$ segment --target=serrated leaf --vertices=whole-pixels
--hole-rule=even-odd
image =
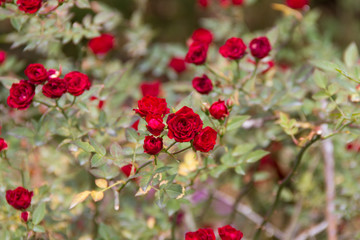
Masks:
[[[103,199],[104,195],[105,194],[101,191],[91,191],[91,196],[94,201],[97,202]]]
[[[161,173],[166,171],[170,169],[172,169],[172,167],[166,166],[162,167],[161,167],[157,169],[156,169],[155,173]]]
[[[344,59],[345,65],[349,68],[350,68],[356,64],[359,57],[358,49],[355,43],[353,41],[347,48],[344,53]]]
[[[138,141],[139,136],[137,131],[132,128],[127,128],[125,133],[126,137],[126,138],[128,142],[137,143]]]
[[[239,156],[249,152],[253,149],[255,148],[256,144],[252,143],[248,143],[246,144],[242,144],[236,147],[232,152],[232,156],[237,157],[235,156]]]
[[[311,97],[314,97],[312,98],[316,100],[320,100],[324,99],[329,98],[329,95],[326,91],[322,90],[318,92]]]
[[[121,158],[123,154],[123,152],[121,146],[117,143],[113,143],[110,147],[110,154],[115,158]]]
[[[315,70],[314,75],[313,73],[313,77],[315,84],[319,87],[324,89],[325,87],[326,89],[327,84],[327,80],[325,74],[322,72],[318,70]]]
[[[91,152],[95,152],[95,151],[94,147],[90,145],[91,144],[87,142],[83,142],[79,140],[76,140],[74,143],[74,144],[82,149],[86,152],[90,153]]]
[[[260,149],[250,153],[246,156],[246,160],[248,163],[252,163],[257,161],[260,160],[260,159],[270,153],[266,151]]]
[[[178,184],[171,184],[167,186],[165,190],[167,194],[170,198],[177,199],[178,199],[184,196],[185,192],[185,188],[182,186]]]
[[[41,202],[35,209],[32,215],[32,220],[33,224],[37,225],[38,224],[42,221],[45,215],[46,210],[46,206],[44,202]]]
[[[107,188],[108,186],[108,184],[107,180],[103,179],[96,179],[95,182],[96,186],[98,186],[100,188]]]
[[[106,162],[105,163],[105,158],[101,155],[96,153],[96,155],[95,153],[91,159],[91,167],[94,168],[104,165]]]
[[[153,175],[151,174],[147,174],[141,177],[139,185],[140,185],[140,186],[143,190],[144,191],[146,190],[150,183],[153,177]]]
[[[105,147],[104,147],[95,140],[92,138],[90,138],[90,141],[91,147],[92,145],[95,151],[96,152],[101,155],[104,156],[106,155],[106,151]]]
[[[333,83],[329,86],[328,87],[328,91],[330,95],[333,95],[338,92],[339,88],[338,84],[337,83]]]
[[[237,129],[241,127],[245,121],[249,119],[250,117],[251,116],[244,115],[242,116],[236,116],[231,118],[228,123],[226,130],[229,131]]]
[[[88,196],[89,196],[91,192],[89,191],[85,191],[80,193],[76,195],[75,195],[70,205],[69,209],[72,209],[73,208],[80,203],[86,200]]]

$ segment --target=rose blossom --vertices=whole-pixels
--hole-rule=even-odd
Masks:
[[[195,42],[190,45],[190,46],[187,54],[185,58],[185,61],[188,63],[192,63],[196,65],[201,65],[205,63],[206,62],[208,47],[208,45],[204,43],[199,42]]]
[[[195,30],[192,35],[191,39],[195,42],[199,42],[207,45],[211,44],[211,43],[213,40],[213,36],[212,32],[208,30],[203,28],[198,28],[200,29]]]
[[[220,236],[221,240],[241,240],[243,236],[243,233],[241,231],[237,230],[231,226],[230,225],[226,225],[226,226],[219,228],[218,227],[218,232]]]
[[[247,46],[246,46],[241,38],[237,38],[233,37],[229,39],[228,39],[224,45],[220,47],[219,51],[222,56],[233,60],[237,60],[242,58],[246,53]]]
[[[114,46],[114,36],[110,34],[104,33],[97,37],[93,38],[89,41],[88,46],[94,54],[98,55],[102,55],[105,54],[111,50]]]
[[[48,80],[49,75],[48,72],[42,64],[35,63],[37,64],[29,64],[25,70],[25,74],[28,78],[31,83],[35,84],[39,84],[43,83]]]
[[[163,119],[159,117],[154,117],[150,115],[148,115],[146,119],[147,123],[148,123],[146,127],[149,132],[155,136],[159,136],[161,134],[165,127],[165,124],[163,124]]]
[[[216,119],[222,119],[226,117],[229,113],[224,101],[219,100],[219,101],[213,103],[210,108],[209,111],[212,116]]]
[[[256,38],[251,41],[249,46],[251,51],[252,56],[253,56],[256,58],[261,59],[267,56],[269,56],[268,55],[272,48],[270,43],[267,37],[259,37],[257,38]]]
[[[146,96],[139,100],[138,103],[138,109],[134,109],[134,111],[140,115],[141,117],[145,117],[148,115],[158,116],[162,118],[167,114],[168,114],[170,109],[168,108],[167,107],[167,103],[165,99],[151,96]]]
[[[243,5],[244,1],[245,0],[232,0],[233,5]]]
[[[45,96],[51,98],[60,98],[63,94],[67,92],[67,87],[66,83],[63,79],[55,78],[50,80],[43,86],[42,91]]]
[[[198,114],[194,113],[192,109],[185,106],[175,113],[169,115],[167,121],[169,131],[168,132],[168,138],[173,139],[178,142],[188,142],[192,140],[195,136],[202,128],[203,123]]]
[[[198,0],[198,4],[202,7],[204,7],[204,8],[208,6],[209,2],[209,0]]]
[[[216,143],[217,133],[215,130],[208,126],[203,129],[195,136],[193,144],[194,149],[198,151],[205,152],[207,152],[212,151]]]
[[[196,91],[202,94],[207,94],[211,92],[213,88],[213,86],[212,82],[205,73],[202,77],[195,77],[192,81],[192,85]]]
[[[139,119],[135,121],[130,127],[134,129],[136,131],[138,131],[138,127],[140,120],[141,119]]]
[[[82,94],[85,90],[89,90],[91,85],[90,81],[87,75],[84,74],[76,71],[74,71],[65,75],[64,79],[67,85],[67,91],[74,96],[78,96]]]
[[[199,229],[195,232],[187,232],[185,236],[185,240],[216,240],[215,234],[214,234],[213,230],[209,228],[204,228],[206,229]]]
[[[7,149],[8,147],[8,145],[6,141],[2,138],[0,138],[0,152]]]
[[[161,84],[162,83],[158,80],[150,82],[145,82],[141,83],[140,88],[143,96],[145,96],[149,95],[154,97],[158,97],[160,93]]]
[[[127,177],[129,177],[131,174],[132,166],[131,162],[130,164],[124,166],[120,168],[121,172]],[[134,167],[134,172],[136,172],[136,167]]]
[[[19,10],[20,10],[26,13],[32,14],[36,12],[41,8],[42,4],[42,0],[17,0],[16,4],[18,5]]]
[[[28,81],[22,80],[18,83],[13,83],[10,89],[10,94],[8,98],[7,99],[7,103],[10,107],[19,109],[20,110],[24,110],[28,108],[32,102],[33,98],[35,94],[35,86]]]
[[[4,63],[6,59],[6,52],[5,51],[1,51],[0,49],[0,65]],[[1,7],[1,3],[0,5]]]
[[[17,187],[16,189],[12,190],[7,190],[6,193],[6,199],[9,205],[10,205],[16,209],[20,210],[24,210],[28,208],[30,206],[33,193],[32,191],[30,192],[26,189],[22,187]]]
[[[159,153],[162,150],[163,146],[163,140],[161,137],[157,137],[157,138],[153,136],[146,136],[144,142],[143,149],[144,147],[144,152],[151,155],[155,155]]]
[[[21,219],[25,222],[29,221],[28,220],[29,214],[29,212],[25,211],[21,213]]]
[[[305,7],[305,6],[309,4],[309,0],[286,0],[286,4],[291,8],[296,9],[301,9]]]
[[[173,57],[170,61],[168,65],[170,67],[177,73],[179,74],[185,71],[186,69],[186,64],[184,59],[183,58]]]

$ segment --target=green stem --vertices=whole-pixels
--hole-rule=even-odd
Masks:
[[[190,146],[188,147],[187,147],[183,149],[173,153],[171,154],[175,155],[185,151],[191,148],[191,146]]]
[[[174,146],[177,142],[175,140],[173,143],[169,145],[169,147],[165,149],[165,151],[169,151],[170,148]]]
[[[225,76],[222,76],[213,69],[206,63],[205,62],[205,67],[214,75],[218,78],[222,79],[228,82],[230,82],[232,81]]]

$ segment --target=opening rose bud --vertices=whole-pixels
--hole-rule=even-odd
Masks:
[[[179,74],[185,71],[186,69],[186,63],[184,59],[183,58],[173,57],[170,61],[168,65],[171,68],[177,73]]]
[[[153,136],[146,136],[144,142],[143,149],[144,147],[144,152],[151,155],[155,155],[159,153],[162,150],[163,146],[163,139],[160,137],[157,138]]]
[[[204,43],[200,42],[195,42],[190,45],[190,46],[187,54],[185,58],[185,61],[188,63],[192,63],[196,65],[201,65],[205,63],[206,61],[208,49],[208,45]]]
[[[0,138],[0,152],[7,149],[8,147],[8,145],[6,141],[2,138]]]
[[[210,108],[209,111],[212,117],[214,117],[216,119],[223,119],[229,115],[228,109],[224,101],[219,100],[219,101],[213,103]]]
[[[149,132],[155,136],[159,136],[161,134],[165,127],[165,123],[164,125],[163,122],[162,118],[158,117],[156,117],[148,116],[146,120],[148,124],[147,125],[146,127]]]
[[[267,56],[269,56],[268,55],[272,48],[270,43],[267,37],[260,37],[253,39],[250,43],[250,45],[249,45],[252,56],[256,58],[261,59]]]
[[[25,222],[27,222],[29,217],[29,212],[25,211],[26,212],[22,212],[21,215],[21,219]]]

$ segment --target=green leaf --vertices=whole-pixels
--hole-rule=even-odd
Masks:
[[[35,232],[44,233],[45,231],[44,227],[40,225],[36,225],[33,227],[33,231]]]
[[[143,191],[147,191],[146,190],[150,183],[153,177],[153,175],[151,174],[145,174],[147,175],[143,175],[140,180],[140,183],[139,184]]]
[[[89,138],[90,140],[91,147],[92,145],[95,151],[96,152],[101,155],[104,156],[106,155],[106,151],[105,147],[104,147],[92,138]]]
[[[236,173],[241,175],[245,175],[245,172],[242,166],[240,165],[239,165],[235,167],[235,171]]]
[[[336,72],[336,70],[338,67],[338,65],[333,63],[334,62],[325,61],[313,60],[315,61],[310,61],[311,64],[319,69],[326,70],[324,71]]]
[[[314,75],[313,73],[313,78],[317,86],[321,88],[325,89],[327,85],[327,81],[326,77],[324,73],[318,70],[315,70]]]
[[[350,68],[356,64],[359,57],[358,49],[355,43],[353,41],[347,48],[344,53],[344,59],[345,65],[349,68]]]
[[[231,118],[228,123],[227,127],[227,131],[229,131],[237,129],[241,127],[245,121],[249,119],[250,117],[251,116],[244,115],[242,116],[236,116]]]
[[[312,96],[315,100],[319,100],[329,98],[329,95],[326,91],[322,90],[318,92]]]
[[[172,169],[172,167],[166,166],[162,167],[161,167],[157,169],[156,169],[155,173],[161,173],[166,171],[170,169]]]
[[[90,5],[89,0],[76,0],[76,5],[80,8],[90,8]]]
[[[46,208],[45,202],[41,202],[36,208],[33,213],[32,220],[33,224],[36,225],[40,223],[43,219],[45,215],[46,210],[45,206]]]
[[[242,155],[249,152],[253,149],[255,148],[256,144],[252,143],[248,143],[246,144],[242,144],[238,146],[233,150],[232,154],[234,157]]]
[[[257,161],[260,160],[260,159],[268,154],[269,154],[269,152],[262,150],[257,150],[255,151],[250,153],[246,156],[246,160],[248,163],[252,163]]]
[[[121,158],[123,156],[123,152],[121,146],[117,143],[113,143],[110,147],[110,152],[111,156],[113,156],[115,158]]]
[[[90,153],[91,152],[95,152],[95,150],[93,146],[92,146],[87,142],[83,142],[79,140],[76,140],[74,143],[74,144],[82,149],[86,152]]]
[[[132,128],[127,128],[125,133],[127,141],[129,142],[136,143],[138,142],[139,135],[138,135],[137,131]]]
[[[91,159],[91,166],[92,168],[101,166],[105,164],[106,162],[104,156],[101,155],[96,153],[96,155],[95,153]]]
[[[339,88],[339,85],[337,83],[333,83],[329,86],[328,87],[328,91],[331,96],[338,92]]]
[[[177,184],[169,184],[167,188],[165,190],[167,194],[169,197],[174,199],[180,197],[184,194],[184,189],[181,185]]]

